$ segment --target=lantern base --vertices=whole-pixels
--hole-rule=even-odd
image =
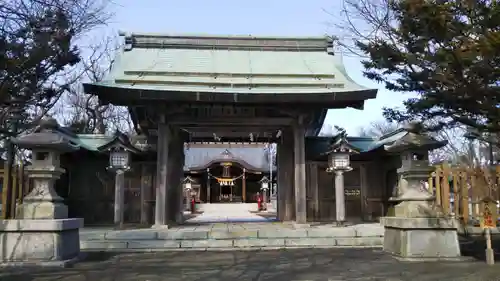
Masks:
[[[430,201],[425,201],[416,200],[412,201],[404,201],[394,206],[394,217],[412,218],[416,218],[443,217],[442,211],[437,207],[435,203]]]
[[[384,241],[383,250],[403,260],[412,261],[423,261],[444,260],[459,261],[463,260],[460,251],[457,229],[457,224],[455,220],[450,218],[412,218],[390,217],[383,217],[380,220],[385,229],[384,234]]]
[[[0,220],[0,267],[11,266],[34,266],[43,267],[48,266],[65,267],[77,261],[80,256],[80,247],[79,230],[83,225],[83,219],[75,218],[70,219],[52,220],[51,219],[41,220],[26,220],[24,219]]]

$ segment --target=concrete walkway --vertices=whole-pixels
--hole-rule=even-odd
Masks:
[[[0,273],[0,281],[92,281],[96,280],[109,281],[263,281],[342,281],[346,280],[369,281],[488,281],[499,280],[500,266],[489,266],[482,262],[434,262],[430,263],[412,262],[401,262],[377,249],[297,249],[291,250],[212,252],[168,252],[146,253],[97,253],[89,255],[87,259],[68,269],[20,268],[3,269]]]
[[[275,217],[264,217],[255,213],[257,210],[257,203],[213,203],[211,204],[201,204],[197,207],[203,213],[187,220],[186,223],[228,223],[235,222],[233,223],[242,222],[267,222],[276,221]]]

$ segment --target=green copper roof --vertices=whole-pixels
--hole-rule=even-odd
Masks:
[[[373,151],[381,148],[387,151],[386,146],[394,143],[404,138],[410,133],[405,128],[401,128],[394,131],[384,135],[378,138],[362,137],[357,137],[347,136],[346,140],[350,146],[351,146],[359,152],[362,153]],[[335,136],[322,136],[318,137],[306,137],[306,154],[308,157],[313,158],[323,154],[331,149],[331,144]]]
[[[347,92],[371,92],[370,98],[374,98],[377,90],[371,90],[357,84],[349,78],[345,70],[341,57],[333,54],[333,42],[325,37],[306,37],[288,38],[284,37],[220,36],[187,36],[140,34],[133,34],[125,37],[126,46],[116,57],[110,74],[98,85],[118,87],[128,89],[161,90],[176,92],[256,93],[264,94],[291,93],[306,93],[331,94]]]
[[[310,137],[306,138],[306,154],[312,157],[316,157],[319,155],[321,155],[330,149],[332,138],[331,136],[324,136],[322,137]],[[377,146],[377,138],[355,137],[347,136],[346,138],[347,142],[361,153],[370,151],[382,146],[380,145]]]
[[[98,148],[103,146],[109,143],[113,140],[114,137],[109,135],[97,134],[77,134],[77,140],[81,146],[90,151],[99,151],[99,149]]]

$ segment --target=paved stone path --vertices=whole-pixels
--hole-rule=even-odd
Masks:
[[[200,281],[227,281],[263,280],[282,281],[329,280],[333,281],[350,280],[395,281],[399,280],[424,281],[494,281],[500,279],[500,265],[488,266],[483,262],[466,262],[454,263],[448,262],[415,263],[401,262],[378,250],[370,249],[298,249],[294,250],[260,251],[220,252],[174,252],[118,254],[106,253],[96,253],[89,255],[88,259],[68,269],[6,269],[0,272],[0,281],[47,281],[51,280],[66,281],[177,281],[185,280]]]
[[[222,204],[201,204],[199,207],[203,213],[190,219],[185,222],[190,223],[211,223],[234,222],[263,222],[274,221],[276,218],[268,218],[258,215],[253,212],[257,210],[257,204],[246,204],[240,203],[230,204],[226,203],[226,204],[220,203]]]

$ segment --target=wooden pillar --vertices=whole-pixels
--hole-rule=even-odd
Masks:
[[[19,187],[18,184],[18,166],[16,165],[14,165],[12,170],[12,216],[15,217],[16,215],[16,211],[18,204]]]
[[[308,183],[308,189],[310,192],[310,196],[307,196],[311,198],[310,211],[312,212],[311,217],[312,215],[313,220],[317,220],[319,217],[319,196],[318,173],[318,165],[315,163],[312,163],[308,164],[308,171],[307,169],[309,182]]]
[[[166,202],[167,200],[167,164],[169,156],[169,148],[168,144],[170,137],[170,130],[167,124],[166,125],[163,119],[162,122],[158,126],[157,154],[156,192],[155,215],[155,226],[158,227],[167,226]]]
[[[177,190],[177,198],[176,215],[177,213],[176,222],[179,223],[184,223],[184,187],[182,183],[184,176],[184,163],[185,159],[184,150],[184,140],[181,133],[178,142],[176,146],[178,151],[176,167],[175,172],[176,170],[175,183],[175,187]]]
[[[294,185],[295,193],[295,222],[299,224],[304,224],[307,222],[306,193],[306,181],[305,158],[305,132],[302,117],[299,117],[298,123],[294,126],[293,130],[294,140],[294,164],[295,168],[294,177],[295,181]]]
[[[372,216],[373,211],[371,205],[372,204],[368,200],[369,197],[367,185],[368,184],[367,177],[367,171],[366,164],[364,163],[360,165],[360,186],[361,206],[362,220],[369,220],[369,221],[373,219]],[[386,171],[384,168],[384,179],[385,177]],[[385,189],[386,185],[383,185],[384,189]],[[383,213],[380,215],[383,216]]]
[[[18,172],[19,178],[19,190],[18,188],[19,194],[19,203],[22,204],[25,193],[26,195],[25,190],[25,182],[24,171],[24,167],[21,160],[21,163],[19,167],[19,174]]]
[[[141,224],[151,224],[151,217],[152,213],[151,204],[153,192],[151,182],[151,172],[150,168],[148,164],[143,164],[141,170]]]
[[[247,169],[243,168],[242,185],[242,199],[243,203],[246,203],[246,170]]]
[[[180,223],[182,222],[180,198],[182,195],[182,178],[184,162],[183,157],[183,142],[179,129],[171,128],[170,140],[168,144],[169,155],[167,163],[167,202],[166,206],[167,212],[167,221],[170,222]]]
[[[277,157],[278,161],[278,217],[280,221],[290,221],[294,219],[295,210],[294,195],[294,158],[293,135],[291,130],[283,130],[282,132],[281,143],[278,144]]]
[[[277,194],[277,218],[280,222],[285,220],[286,206],[286,195],[285,190],[286,182],[284,176],[285,164],[283,160],[285,151],[283,151],[283,146],[282,142],[277,144],[277,151],[276,155],[277,165],[277,187],[278,185]]]

